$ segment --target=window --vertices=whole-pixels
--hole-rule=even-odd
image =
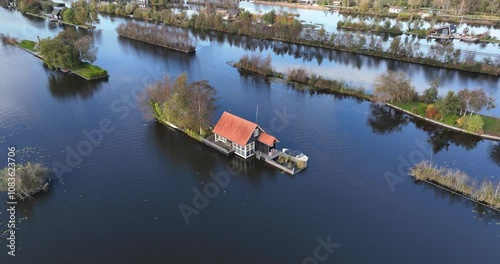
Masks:
[[[257,137],[259,134],[259,129],[257,129],[259,128],[255,129],[254,133],[254,137]]]

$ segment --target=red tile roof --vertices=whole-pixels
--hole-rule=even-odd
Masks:
[[[265,144],[269,146],[273,146],[273,145],[275,141],[279,142],[275,137],[268,134],[264,132],[262,132],[259,137],[258,140],[260,142]]]
[[[254,131],[258,126],[258,125],[254,123],[232,114],[225,111],[215,126],[213,132],[225,138],[242,146],[245,146],[248,142]]]

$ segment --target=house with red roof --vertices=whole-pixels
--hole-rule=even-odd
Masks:
[[[246,159],[254,155],[258,151],[265,154],[269,154],[276,150],[277,144],[279,141],[273,136],[267,133],[257,124],[227,112],[224,112],[218,121],[213,130],[215,137],[215,143],[220,142],[230,146],[236,155]]]

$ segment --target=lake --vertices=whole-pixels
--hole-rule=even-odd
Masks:
[[[369,86],[375,76],[389,69],[404,70],[421,92],[435,75],[440,77],[444,91],[481,87],[499,98],[498,78],[362,56],[347,53],[214,33],[191,31],[198,39],[196,54],[185,54],[118,37],[114,29],[123,19],[104,16],[93,33],[99,52],[95,64],[109,71],[109,80],[92,82],[46,69],[40,60],[17,48],[0,44],[0,74],[2,80],[0,102],[0,168],[7,166],[7,146],[16,146],[18,161],[67,164],[68,158],[104,120],[110,124],[110,129],[87,155],[69,159],[74,168],[54,181],[49,191],[17,207],[20,228],[17,232],[17,257],[9,257],[2,237],[0,263],[134,263],[143,262],[166,263],[301,263],[314,256],[317,247],[329,242],[334,244],[323,263],[389,262],[394,263],[452,262],[457,263],[497,263],[500,258],[500,214],[426,184],[415,182],[405,174],[408,165],[423,158],[433,160],[440,165],[461,169],[477,179],[500,180],[500,143],[447,131],[394,112],[382,106],[345,97],[304,91],[283,82],[240,73],[225,62],[237,60],[248,51],[272,55],[273,65],[279,70],[294,66],[303,66],[326,76],[343,78],[350,83]],[[144,118],[134,99],[145,85],[160,80],[165,73],[175,77],[185,71],[191,81],[206,79],[217,89],[218,106],[213,123],[226,110],[254,122],[258,105],[258,123],[281,141],[278,146],[301,150],[310,157],[307,169],[294,176],[286,175],[262,162],[225,156],[176,131]],[[43,20],[0,9],[0,32],[23,38],[55,36],[62,28]],[[210,175],[230,174],[234,170],[239,172],[229,177],[229,183],[186,223],[179,210],[181,203],[194,207],[193,198],[215,180]],[[0,222],[5,223],[7,206],[0,205]],[[487,113],[499,115],[496,109]]]

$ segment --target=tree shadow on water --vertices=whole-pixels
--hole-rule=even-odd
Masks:
[[[408,116],[385,105],[374,103],[370,104],[370,113],[367,120],[367,124],[371,127],[373,132],[379,134],[388,134],[399,131],[408,124],[409,118]]]
[[[70,74],[71,75],[66,74],[51,72],[49,75],[48,80],[49,88],[52,95],[53,96],[60,99],[70,99],[77,98],[86,100],[92,98],[97,91],[101,89],[103,82],[107,82],[107,78],[102,80],[88,81],[76,75]]]

